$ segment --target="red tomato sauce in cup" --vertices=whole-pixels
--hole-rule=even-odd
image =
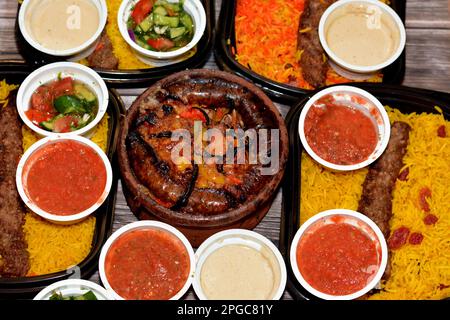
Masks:
[[[106,169],[101,157],[90,147],[80,142],[69,140],[63,140],[45,146],[38,150],[29,158],[24,167],[23,182],[24,188],[31,201],[42,210],[55,215],[66,216],[80,213],[88,209],[100,200],[105,188],[107,177]]]
[[[380,265],[379,253],[375,242],[360,229],[347,223],[332,223],[323,225],[312,231],[304,234],[298,245],[296,255],[299,270],[306,282],[315,289],[326,294],[338,296],[348,295],[356,292],[362,289],[375,277]]]
[[[378,141],[378,135],[376,127],[373,121],[361,111],[352,107],[348,107],[338,103],[332,95],[326,95],[315,102],[310,109],[306,116],[304,126],[304,131],[307,142],[313,151],[321,158],[331,163],[338,165],[351,165],[366,161],[376,148]]]
[[[105,274],[112,289],[125,300],[167,300],[174,296],[182,289],[188,278],[190,270],[190,259],[189,254],[181,240],[166,231],[148,228],[130,231],[120,236],[111,246],[105,258]]]

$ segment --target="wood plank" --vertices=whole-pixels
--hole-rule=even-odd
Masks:
[[[409,29],[407,35],[407,41],[406,52],[407,56],[406,63],[406,72],[404,85],[425,88],[442,91],[450,92],[450,30],[445,30],[441,29],[437,30],[423,29]]]
[[[15,18],[0,18],[0,59],[4,59],[3,57],[4,53],[6,55],[17,54],[19,52],[15,36]]]
[[[402,1],[406,1],[406,28],[429,28],[450,29],[449,4],[447,0],[434,0],[430,1],[418,0],[399,0]]]
[[[0,0],[1,5],[0,6],[0,19],[4,18],[8,18],[15,17],[16,15],[17,10],[18,6],[18,1],[12,0],[2,0],[1,2]]]

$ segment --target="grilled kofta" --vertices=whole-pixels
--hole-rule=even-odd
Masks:
[[[315,88],[321,87],[325,85],[326,76],[328,68],[324,51],[320,43],[318,32],[318,28],[321,17],[327,8],[337,0],[307,0],[305,4],[305,8],[303,13],[300,17],[299,31],[298,32],[297,48],[301,53],[300,60],[299,62],[302,69],[302,73],[303,77],[309,84]]]
[[[22,140],[21,125],[14,102],[16,100],[10,96],[8,107],[0,108],[0,278],[5,277],[17,277],[26,275],[29,268],[29,258],[27,250],[27,245],[24,238],[23,227],[25,212],[19,197],[15,183],[16,169],[20,158],[22,154]]]
[[[117,57],[114,55],[113,48],[111,41],[105,30],[101,36],[97,44],[95,49],[91,55],[87,58],[90,67],[94,68],[103,69],[108,69],[113,70],[118,68],[119,61]]]
[[[260,130],[266,129],[269,137],[265,143],[266,151],[271,149],[270,129],[279,129],[275,117],[264,107],[265,103],[256,95],[243,86],[225,80],[219,77],[195,77],[187,76],[167,82],[156,88],[141,101],[137,112],[129,127],[126,142],[128,161],[135,177],[154,201],[166,208],[177,212],[209,216],[226,212],[254,199],[266,186],[273,176],[260,174],[264,166],[259,159],[255,162],[250,161],[249,147],[250,139],[246,139],[239,149],[238,140],[227,133],[254,129],[254,133],[258,136]],[[189,147],[180,153],[176,153],[182,161],[177,163],[173,161],[173,154],[180,146],[180,140],[173,139],[175,132],[185,132],[188,138],[183,141]],[[214,129],[218,135],[202,141],[195,140],[194,123],[202,125],[201,134],[205,137],[207,129]],[[201,162],[194,161],[199,154],[203,157]],[[239,158],[245,162],[238,165]]]
[[[389,223],[392,216],[392,195],[396,182],[399,177],[401,168],[403,167],[403,158],[406,153],[409,140],[409,133],[411,128],[407,123],[398,121],[392,124],[390,140],[386,149],[382,156],[372,165],[371,165],[364,181],[362,195],[359,202],[358,211],[364,214],[376,223],[382,232],[387,240],[391,232]],[[388,279],[391,273],[391,264],[388,262],[383,278]]]
[[[410,126],[406,123],[397,121],[393,123],[391,127],[391,136],[387,148],[383,154],[374,164],[370,166],[368,173],[363,184],[363,190],[361,198],[359,202],[358,211],[366,215],[376,223],[383,233],[387,240],[389,236],[390,232],[389,222],[392,215],[392,192],[395,186],[396,181],[403,166],[403,158],[406,153],[409,138]]]

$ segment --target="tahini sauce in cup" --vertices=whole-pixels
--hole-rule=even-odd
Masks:
[[[400,44],[400,32],[394,20],[387,14],[382,11],[379,7],[365,3],[361,3],[355,2],[339,7],[330,14],[325,25],[325,35],[328,46],[339,58],[350,64],[358,66],[371,66],[381,64],[388,60],[396,51]]]
[[[92,0],[32,0],[29,5],[25,14],[25,25],[29,33],[34,40],[46,49],[55,50],[68,50],[80,46],[94,36],[100,24],[100,14],[98,9]]]

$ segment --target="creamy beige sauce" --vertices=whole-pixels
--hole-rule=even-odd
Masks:
[[[325,25],[324,31],[327,43],[330,49],[341,59],[350,64],[358,66],[371,66],[383,63],[389,59],[396,51],[400,43],[400,32],[394,20],[386,13],[376,6],[370,6],[362,4],[348,4],[337,9],[330,14]]]
[[[201,269],[200,280],[201,286],[207,298],[214,300],[224,299],[253,300],[272,299],[280,283],[280,270],[276,258],[270,250],[263,248],[260,251],[250,247],[242,245],[227,245],[216,250],[207,257]]]
[[[91,38],[97,30],[100,22],[99,11],[93,2],[89,0],[35,0],[30,3],[25,14],[25,24],[28,31],[34,40],[47,49],[58,50],[66,50],[75,48],[81,45]]]

